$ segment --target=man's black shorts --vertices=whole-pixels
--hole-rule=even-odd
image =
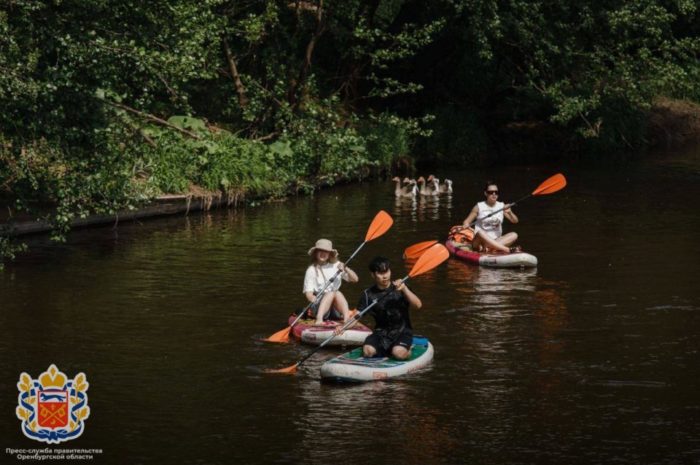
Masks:
[[[364,345],[372,346],[376,351],[376,357],[387,357],[391,356],[391,351],[393,347],[398,346],[404,347],[405,349],[410,350],[412,344],[413,336],[411,331],[407,331],[405,330],[398,335],[398,337],[390,337],[384,333],[374,332],[364,340]]]

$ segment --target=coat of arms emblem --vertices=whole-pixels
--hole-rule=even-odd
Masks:
[[[89,386],[84,374],[80,373],[71,380],[53,364],[35,380],[26,373],[22,373],[17,385],[19,392],[18,400],[19,404],[16,410],[17,417],[22,421],[21,428],[23,433],[31,439],[52,444],[56,444],[77,438],[84,432],[84,420],[88,418],[90,410],[87,404],[88,398],[86,392]]]

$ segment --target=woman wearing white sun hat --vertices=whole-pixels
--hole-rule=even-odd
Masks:
[[[316,319],[316,324],[322,324],[325,319],[342,319],[347,322],[350,318],[349,305],[344,295],[340,291],[341,281],[358,282],[358,277],[355,272],[338,260],[338,251],[334,249],[331,241],[327,239],[320,239],[309,249],[308,253],[311,258],[311,263],[305,274],[303,292],[309,302],[314,302],[320,292],[323,292],[323,297],[308,309],[308,314]],[[340,270],[341,274],[329,284],[326,283]]]

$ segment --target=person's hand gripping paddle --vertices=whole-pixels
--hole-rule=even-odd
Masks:
[[[393,220],[389,214],[382,210],[376,214],[367,231],[365,239],[353,253],[345,262],[345,266],[356,256],[366,243],[381,236],[389,230],[393,224]],[[325,291],[341,273],[339,269],[329,280],[325,282],[324,286],[318,294],[313,302],[310,302],[298,315],[291,325],[275,333],[262,341],[270,342],[285,343],[289,342],[289,337],[292,327],[306,314],[307,310],[317,303],[323,296]]]
[[[402,279],[401,283],[405,283],[409,279],[427,272],[435,268],[449,258],[449,251],[441,244],[435,244],[426,250],[418,259],[407,276]],[[288,367],[280,369],[269,369],[265,371],[269,373],[295,374],[301,365],[319,350],[329,343],[335,336],[343,331],[358,320],[381,299],[374,301],[360,313],[356,315],[346,323],[333,335],[328,338],[296,363]]]

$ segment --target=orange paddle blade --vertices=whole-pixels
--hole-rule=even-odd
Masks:
[[[562,189],[566,186],[567,182],[563,174],[559,173],[549,178],[539,185],[532,193],[532,195],[545,195],[553,193],[558,191]]]
[[[284,343],[288,343],[290,339],[291,326],[286,328],[275,333],[269,337],[262,340],[266,342]]]
[[[295,364],[285,368],[277,369],[266,369],[265,372],[267,373],[288,374],[296,374],[299,363],[295,363]]]
[[[393,220],[389,214],[382,210],[377,213],[369,227],[365,238],[365,242],[370,241],[384,234],[393,224]]]
[[[436,243],[429,248],[420,256],[415,264],[409,272],[409,277],[412,278],[431,270],[439,265],[448,259],[450,255],[445,246],[439,243]]]
[[[439,242],[436,240],[426,241],[417,243],[407,247],[404,251],[403,257],[406,259],[412,259],[417,258],[423,254],[427,249]]]

